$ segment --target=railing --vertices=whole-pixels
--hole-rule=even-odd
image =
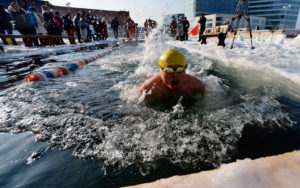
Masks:
[[[18,38],[35,39],[42,39],[44,40],[44,44],[43,45],[47,46],[47,45],[51,46],[55,46],[54,39],[62,38],[66,38],[70,39],[70,43],[72,44],[76,44],[74,36],[66,36],[50,35],[22,35],[6,34],[0,34],[0,38]]]

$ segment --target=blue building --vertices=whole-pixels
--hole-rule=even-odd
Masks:
[[[235,9],[235,5],[237,0],[185,0],[185,15],[187,18],[191,18],[195,17],[200,16],[201,13],[208,14],[233,14]]]
[[[298,15],[300,6],[300,0],[248,0],[249,6],[249,14],[255,16],[265,17],[267,19],[266,22],[266,29],[295,29]]]

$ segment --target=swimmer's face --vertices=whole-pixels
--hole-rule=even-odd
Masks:
[[[179,72],[168,73],[164,71],[160,71],[160,75],[164,84],[169,88],[171,89],[175,89],[179,88],[182,83],[183,85],[183,80],[185,75],[185,71],[178,73]],[[171,65],[174,69],[175,70],[180,65]]]

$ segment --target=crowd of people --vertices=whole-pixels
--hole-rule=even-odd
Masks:
[[[36,7],[28,6],[25,1],[20,1],[18,2],[12,2],[6,11],[4,7],[0,5],[0,34],[12,34],[14,29],[23,35],[50,35],[61,36],[64,31],[69,37],[70,43],[75,43],[73,35],[77,38],[78,42],[89,42],[93,40],[106,40],[108,37],[108,26],[106,22],[103,18],[91,16],[84,11],[77,13],[74,17],[69,13],[63,16],[60,15],[60,12],[54,10],[45,5],[41,6],[42,12],[38,14]],[[26,47],[35,46],[45,46],[45,41],[43,37],[39,38],[25,37],[23,41]],[[115,38],[118,38],[118,28],[120,24],[116,16],[110,23],[113,30]],[[52,42],[56,45],[65,44],[61,37],[54,37]],[[16,39],[12,38],[11,40],[13,45],[17,45]],[[8,44],[6,39],[2,37],[3,44],[6,45]],[[128,28],[132,27],[130,23]]]
[[[175,17],[173,15],[171,21],[169,30],[170,36],[176,38],[176,40],[187,41],[188,39],[188,33],[190,25],[190,24],[186,17],[185,16],[183,20],[179,20],[179,24],[181,24],[181,28],[179,30],[178,28],[178,24]]]
[[[45,5],[41,5],[42,12],[38,12],[36,7],[27,5],[26,1],[20,0],[17,2],[12,2],[6,9],[0,5],[0,34],[13,34],[13,31],[17,31],[22,35],[24,35],[23,42],[26,47],[37,46],[41,46],[50,45],[46,42],[51,39],[51,44],[57,45],[66,44],[62,37],[63,33],[69,37],[70,44],[75,44],[75,37],[79,43],[100,40],[106,40],[108,37],[108,23],[102,18],[93,16],[84,11],[79,12],[73,17],[70,12],[62,16],[59,11],[54,10]],[[133,21],[129,16],[123,25],[121,33],[130,40],[138,37],[138,33],[143,31],[138,29],[138,24]],[[111,19],[110,25],[113,31],[114,36],[117,40],[119,36],[119,27],[121,24],[116,16]],[[144,23],[144,32],[147,37],[150,30],[157,27],[157,22],[149,18]],[[15,39],[11,37],[11,43],[14,45],[18,45]],[[3,44],[8,45],[6,38],[2,38]],[[42,35],[54,36],[56,37],[42,37]],[[30,37],[35,35],[38,37]]]
[[[170,36],[176,38],[176,40],[187,41],[188,41],[188,36],[189,36],[188,32],[189,30],[190,24],[186,17],[185,16],[183,20],[179,20],[179,23],[177,23],[176,18],[173,16],[170,24],[169,31]],[[203,38],[203,34],[205,30],[206,26],[206,19],[204,14],[202,12],[200,18],[198,22],[200,26],[199,37],[199,43]],[[181,24],[181,28],[179,30],[178,28],[178,24]]]

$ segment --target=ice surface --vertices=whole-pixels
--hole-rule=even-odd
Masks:
[[[222,187],[239,188],[268,187],[284,188],[289,187],[298,187],[300,180],[299,178],[300,168],[299,164],[300,154],[299,150],[291,153],[254,160],[247,159],[228,164],[224,164],[218,169],[211,171],[204,171],[202,172],[184,176],[175,176],[170,178],[159,180],[155,182],[132,186],[132,188],[147,188],[156,187],[165,188],[170,187],[177,188],[195,188],[199,187],[216,188]]]

